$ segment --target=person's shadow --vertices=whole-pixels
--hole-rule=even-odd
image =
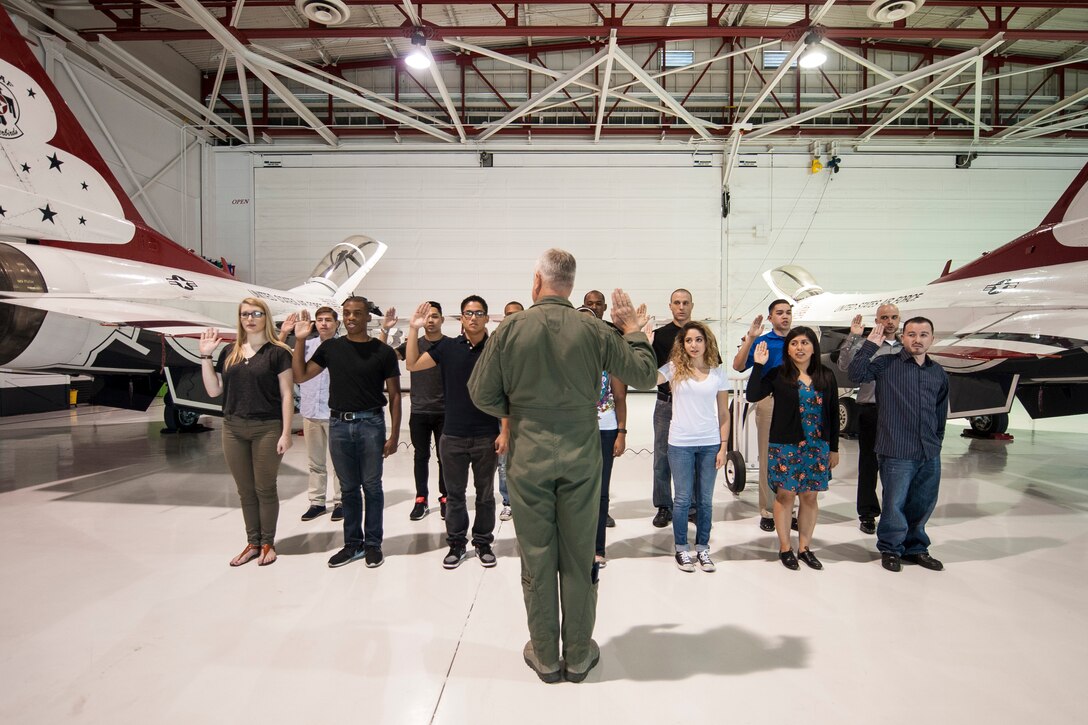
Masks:
[[[642,681],[683,680],[702,674],[725,676],[743,675],[759,671],[785,669],[804,669],[807,665],[809,646],[804,638],[792,636],[764,637],[734,625],[723,625],[705,632],[685,633],[670,631],[677,624],[650,624],[636,626],[606,642],[602,648],[601,667],[590,673],[589,681],[629,680]]]

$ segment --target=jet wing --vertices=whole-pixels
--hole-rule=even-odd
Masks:
[[[1012,359],[1055,357],[1072,350],[1088,347],[1088,321],[1082,309],[1046,309],[1042,310],[1024,310],[994,315],[978,320],[955,332],[952,337],[940,341],[929,351],[948,367],[955,369],[969,368],[976,364],[991,364],[997,361]]]
[[[165,306],[94,297],[51,294],[38,294],[24,296],[14,295],[1,299],[2,303],[66,315],[96,322],[108,326],[125,326],[136,327],[174,337],[197,337],[204,328],[217,328],[233,337],[235,330],[219,320],[188,310]]]

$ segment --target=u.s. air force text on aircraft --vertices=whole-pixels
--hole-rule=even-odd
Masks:
[[[251,294],[255,297],[299,307],[305,307],[312,304],[313,300],[303,300],[293,297],[283,296],[285,295],[274,294],[260,290],[256,290],[250,289]]]
[[[846,312],[878,307],[882,305],[892,304],[897,306],[915,301],[924,295],[924,291],[923,292],[882,299],[842,305],[836,308],[834,312]]]

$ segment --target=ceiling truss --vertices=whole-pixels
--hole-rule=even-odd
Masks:
[[[4,5],[61,36],[154,99],[171,98],[171,109],[220,144],[314,135],[332,147],[354,137],[416,137],[460,145],[534,133],[592,140],[661,136],[722,145],[734,154],[743,142],[767,138],[825,137],[863,144],[875,138],[940,138],[1001,145],[1040,140],[1084,142],[1088,133],[1088,2],[930,0],[907,22],[878,25],[864,16],[870,0],[835,0],[666,3],[642,0],[619,3],[494,3],[487,0],[347,0],[352,22],[330,28],[301,20],[293,0],[89,0],[69,25],[26,0],[2,0]],[[176,87],[121,47],[144,42],[166,43],[202,69],[201,99],[180,98]],[[814,39],[831,51],[834,66],[804,72],[792,63]],[[412,71],[403,66],[413,28],[424,31],[430,70]],[[663,67],[665,50],[690,51],[693,62],[678,68]],[[767,61],[771,49],[784,55],[777,67]]]

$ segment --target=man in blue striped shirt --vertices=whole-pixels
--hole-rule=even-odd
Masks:
[[[877,324],[850,364],[849,377],[857,384],[875,381],[878,406],[878,429],[875,449],[878,456],[883,493],[883,510],[877,530],[877,547],[882,555],[882,567],[898,573],[904,560],[938,572],[944,565],[928,553],[930,540],[924,528],[936,504],[940,480],[940,453],[944,435],[947,412],[948,378],[942,367],[926,355],[933,342],[933,323],[923,316],[906,320],[901,339],[903,348],[899,353],[873,357],[884,341],[884,327]]]

